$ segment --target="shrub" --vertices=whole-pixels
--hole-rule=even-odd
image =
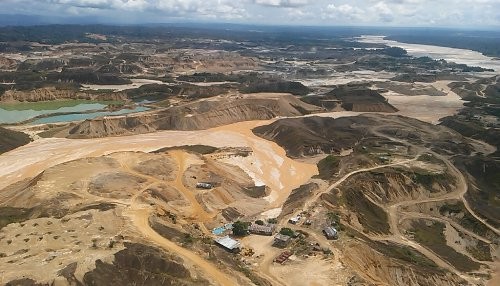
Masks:
[[[280,230],[280,234],[285,235],[292,237],[293,237],[295,233],[294,232],[292,229],[288,228],[283,228]]]

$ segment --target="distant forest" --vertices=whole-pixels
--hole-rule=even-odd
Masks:
[[[45,44],[60,44],[66,42],[105,42],[100,40],[87,37],[87,33],[108,35],[106,42],[122,42],[125,38],[139,42],[153,42],[157,40],[165,40],[178,38],[189,39],[199,39],[226,40],[242,42],[251,42],[256,45],[260,44],[277,42],[290,45],[304,43],[321,45],[326,44],[349,48],[362,47],[373,47],[377,45],[354,42],[346,39],[368,32],[368,30],[362,30],[355,28],[294,27],[267,27],[243,25],[234,25],[212,24],[208,25],[190,24],[166,24],[162,25],[115,26],[101,25],[51,25],[29,26],[10,26],[0,27],[0,52],[5,51],[8,46],[17,45],[16,49],[20,49],[24,42],[37,42]]]
[[[30,48],[25,42],[37,42],[47,44],[58,44],[66,42],[103,42],[99,40],[86,37],[87,32],[110,36],[106,42],[121,42],[125,38],[147,42],[151,41],[178,38],[192,39],[201,38],[217,40],[225,39],[240,42],[251,42],[255,44],[275,43],[279,42],[283,45],[293,45],[303,43],[321,46],[326,45],[333,45],[340,48],[377,47],[377,45],[354,42],[351,38],[363,35],[386,35],[389,39],[407,43],[426,44],[474,50],[493,57],[500,57],[500,31],[464,31],[452,29],[417,28],[387,28],[365,27],[301,27],[236,25],[230,24],[164,24],[166,25],[142,26],[72,25],[16,26],[10,26],[0,27],[0,52],[7,52],[13,48],[18,51]],[[230,49],[232,44],[228,43],[225,49]],[[234,47],[235,51],[239,49],[238,45]]]

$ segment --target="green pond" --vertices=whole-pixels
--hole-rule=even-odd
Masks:
[[[64,101],[38,102],[32,103],[0,104],[0,124],[9,124],[21,122],[43,115],[47,117],[45,117],[34,120],[30,124],[54,123],[59,122],[75,121],[95,118],[102,116],[118,115],[149,110],[146,107],[138,106],[134,109],[124,109],[117,111],[102,111],[107,105],[119,103],[115,101],[106,101],[100,102],[81,100],[66,100]],[[72,113],[70,114],[60,114],[62,113]],[[54,113],[54,117],[49,115]]]
[[[58,115],[41,118],[34,121],[29,124],[42,124],[62,122],[77,121],[96,118],[98,117],[105,116],[121,115],[126,114],[140,112],[149,110],[149,108],[140,106],[133,109],[124,109],[117,111],[109,112],[105,111],[86,113],[72,114]]]

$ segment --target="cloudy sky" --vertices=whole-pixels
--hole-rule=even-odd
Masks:
[[[223,22],[261,24],[304,25],[358,25],[397,26],[435,26],[458,27],[500,27],[500,0],[0,0],[0,14],[15,14],[66,17],[76,18],[91,18],[101,22],[132,23],[205,22]]]

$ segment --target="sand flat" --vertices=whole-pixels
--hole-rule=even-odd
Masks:
[[[285,150],[274,143],[258,137],[252,133],[251,129],[260,125],[271,123],[273,121],[251,121],[237,123],[221,127],[206,130],[190,131],[167,131],[129,136],[91,139],[73,139],[55,138],[41,139],[6,153],[0,155],[0,189],[24,179],[33,177],[46,169],[61,163],[87,157],[95,157],[123,151],[134,151],[151,152],[162,148],[187,145],[208,145],[216,147],[250,147],[253,151],[255,158],[261,162],[266,162],[262,167],[261,181],[271,188],[270,208],[280,207],[293,189],[301,185],[318,172],[316,165],[296,161],[287,157]]]

